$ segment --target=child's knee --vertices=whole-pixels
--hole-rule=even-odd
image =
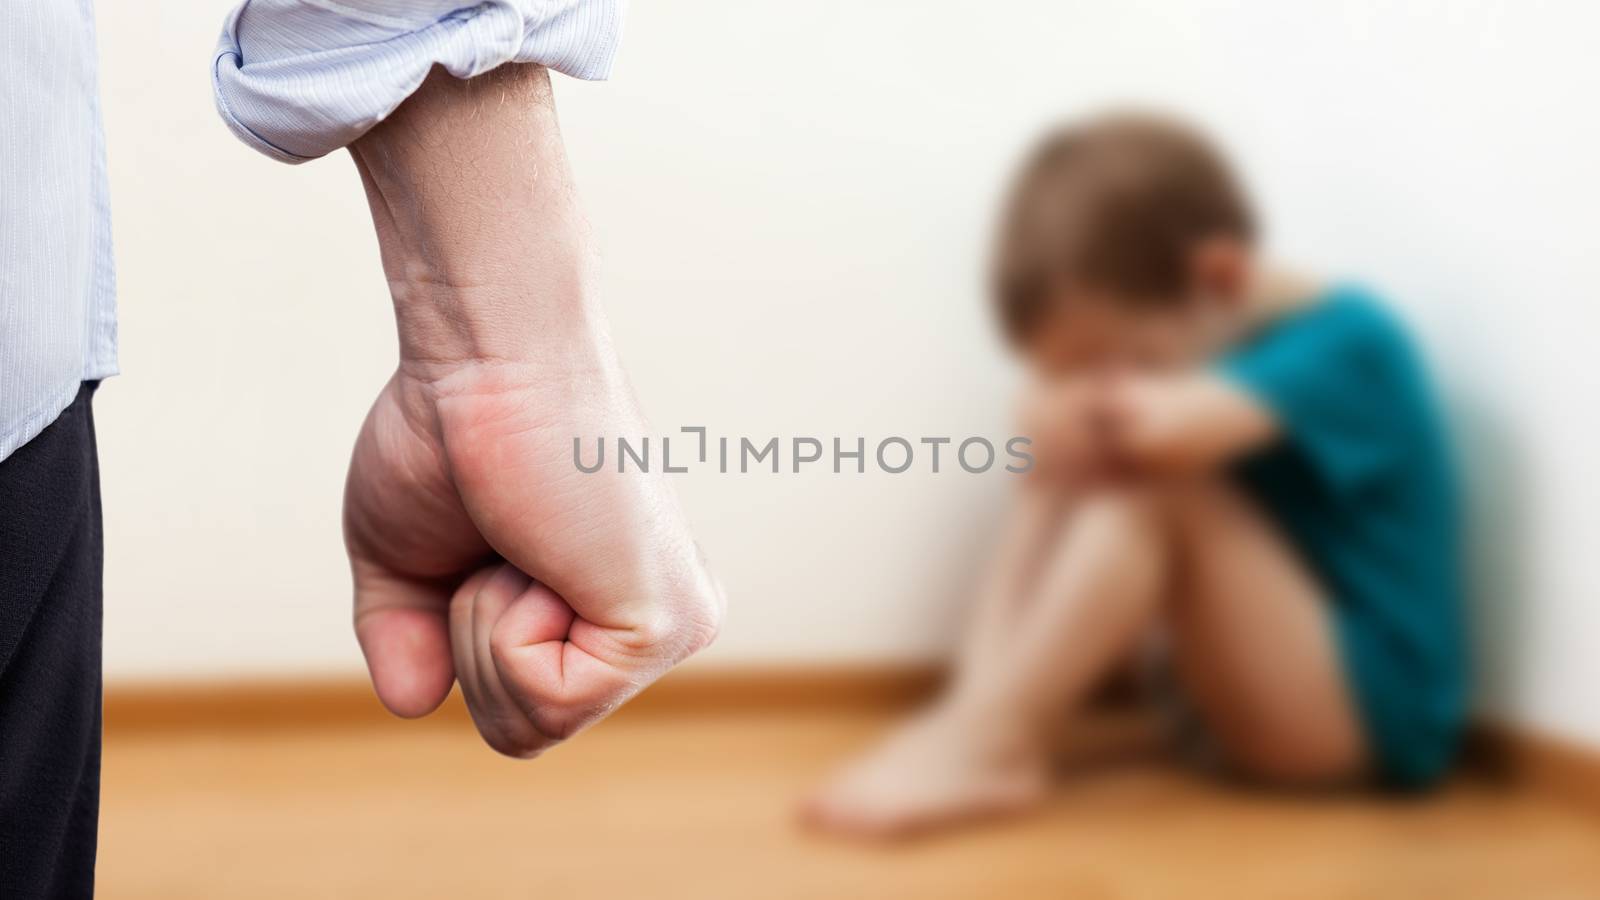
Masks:
[[[1092,489],[1079,498],[1076,508],[1076,524],[1078,529],[1097,534],[1101,533],[1126,538],[1158,535],[1165,529],[1164,522],[1169,504],[1163,488],[1142,484],[1109,485]]]
[[[1165,543],[1180,543],[1197,529],[1202,530],[1225,527],[1230,516],[1237,512],[1240,498],[1230,485],[1219,479],[1186,479],[1173,481],[1138,483],[1100,487],[1081,495],[1076,506],[1076,522],[1079,533],[1105,534],[1121,540],[1150,540]]]

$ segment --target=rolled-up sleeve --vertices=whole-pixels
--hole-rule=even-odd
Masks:
[[[599,81],[608,77],[620,37],[625,0],[494,0],[464,5],[458,0],[245,0],[228,16],[213,60],[212,77],[217,108],[231,129],[245,142],[270,157],[293,164],[316,158],[349,144],[386,117],[419,87],[433,65],[441,65],[458,78],[470,78],[509,62],[536,63],[577,78]]]

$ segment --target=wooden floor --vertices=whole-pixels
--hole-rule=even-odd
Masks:
[[[103,898],[431,898],[1113,898],[1600,898],[1600,819],[1552,799],[1463,781],[1427,802],[1306,801],[1231,792],[1152,765],[1080,777],[1066,784],[1046,810],[1026,819],[887,848],[846,845],[802,834],[790,822],[791,803],[802,788],[885,726],[887,711],[679,711],[623,714],[535,763],[497,758],[454,721],[339,727],[107,732],[99,878]]]

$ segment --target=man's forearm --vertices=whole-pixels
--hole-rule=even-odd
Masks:
[[[570,352],[576,340],[592,337],[595,325],[587,228],[577,208],[547,75],[540,66],[512,65],[464,82],[436,68],[416,94],[350,147],[367,192],[386,274],[394,300],[403,362],[423,366],[490,360],[530,361]]]

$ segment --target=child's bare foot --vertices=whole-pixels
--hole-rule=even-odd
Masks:
[[[1045,795],[1049,780],[1048,756],[1041,747],[1003,737],[987,723],[945,707],[928,712],[897,731],[876,748],[841,771],[802,804],[802,818],[807,824],[826,830],[863,837],[894,837],[966,820],[1020,811],[1038,802]]]

